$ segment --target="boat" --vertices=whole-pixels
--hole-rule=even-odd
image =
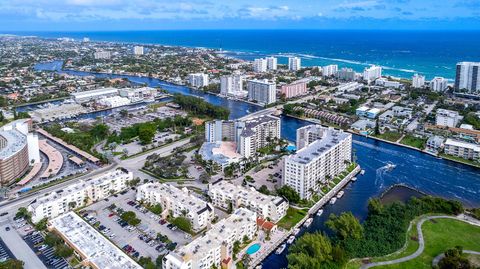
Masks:
[[[394,169],[396,166],[396,165],[392,163],[388,163],[386,166],[386,169],[390,171]]]
[[[295,237],[296,236],[292,235],[288,238],[287,242],[288,244],[292,244],[294,242],[295,238]]]
[[[365,170],[362,169],[360,173],[362,175],[366,174],[365,173]]]
[[[293,235],[297,235],[300,231],[300,229],[299,228],[295,228],[293,231]]]
[[[357,181],[357,177],[354,177],[350,180],[354,182]]]
[[[343,197],[344,193],[344,191],[341,191],[337,193],[336,197],[339,199]]]
[[[313,220],[313,218],[309,218],[305,221],[304,226],[304,227],[308,227],[312,224]]]
[[[321,209],[315,214],[319,217],[323,214],[323,209]]]
[[[278,255],[279,255],[285,250],[286,246],[285,242],[284,244],[280,245],[280,246],[276,251],[275,253]]]
[[[331,205],[335,204],[335,203],[337,199],[338,198],[334,197],[330,200],[330,204],[333,204]]]

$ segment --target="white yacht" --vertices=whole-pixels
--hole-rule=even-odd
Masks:
[[[309,218],[305,221],[304,226],[304,227],[308,227],[312,224],[313,220],[313,218]]]
[[[288,238],[287,242],[288,244],[292,244],[294,242],[295,238],[295,237],[296,236],[292,235]]]
[[[336,197],[339,199],[343,197],[344,193],[344,191],[341,191],[337,193]]]
[[[323,213],[323,209],[320,209],[316,214],[318,217],[322,215]]]
[[[285,250],[286,246],[285,242],[284,244],[280,245],[280,246],[276,251],[275,253],[278,255],[279,255]]]
[[[330,204],[334,205],[332,204],[336,204],[334,203],[338,200],[336,199],[338,198],[334,197],[332,199],[331,197]]]

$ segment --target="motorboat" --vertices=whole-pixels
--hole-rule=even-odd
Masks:
[[[313,218],[309,218],[305,221],[304,226],[304,227],[308,227],[312,224],[313,220]]]
[[[337,193],[336,197],[339,199],[343,197],[344,193],[344,191],[341,191]]]
[[[323,213],[323,209],[320,209],[316,214],[316,216],[320,217]]]
[[[294,242],[295,238],[295,237],[296,236],[292,235],[288,238],[287,242],[288,244],[292,244]]]
[[[330,204],[332,205],[336,203],[335,202],[338,200],[336,199],[338,198],[334,197],[330,200]]]
[[[276,251],[275,253],[278,255],[279,255],[285,250],[286,246],[285,242],[284,244],[280,245],[280,246]]]

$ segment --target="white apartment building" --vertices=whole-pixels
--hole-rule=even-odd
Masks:
[[[199,231],[205,228],[210,224],[214,217],[214,211],[212,205],[189,193],[188,188],[179,189],[170,184],[154,183],[148,183],[138,187],[137,190],[136,200],[145,202],[151,204],[151,205],[160,204],[164,211],[162,214],[165,219],[170,213],[172,217],[184,216],[191,221],[193,231]]]
[[[211,121],[205,122],[205,138],[206,142],[210,142],[210,143],[214,142],[229,141],[235,141],[235,131],[236,133],[235,125],[235,121],[218,120]]]
[[[269,145],[271,140],[276,139],[280,139],[280,118],[268,115],[264,115],[262,116],[250,118],[237,122],[236,131],[237,150],[240,154],[246,158],[253,156],[257,151],[259,149]]]
[[[301,69],[301,58],[297,57],[289,57],[288,60],[288,69],[291,71],[297,71]]]
[[[260,73],[268,71],[267,70],[268,66],[267,59],[263,58],[258,58],[260,59],[255,59],[253,64],[253,68],[254,72]]]
[[[109,51],[96,51],[94,54],[94,59],[110,59],[111,57],[111,52]]]
[[[224,180],[220,180],[209,184],[208,193],[212,201],[213,205],[227,210],[231,207],[233,209],[244,207],[257,213],[261,217],[265,219],[269,219],[273,222],[277,222],[286,215],[287,210],[289,206],[288,201],[281,197],[262,194],[252,187],[249,188],[232,184]]]
[[[338,71],[338,65],[327,65],[322,67],[322,75],[325,77],[330,77],[336,75]]]
[[[209,82],[209,79],[207,74],[201,73],[194,73],[188,75],[188,83],[193,87],[199,88],[202,87],[208,86]]]
[[[457,111],[448,110],[444,109],[437,109],[436,114],[436,125],[440,126],[455,127],[456,127],[459,122],[462,118]]]
[[[480,62],[461,62],[457,64],[456,69],[455,87],[454,87],[456,91],[466,90],[470,94],[480,94]]]
[[[243,89],[243,76],[241,75],[229,75],[227,76],[222,76],[220,79],[220,94],[224,96],[242,96],[246,95],[246,93]]]
[[[381,77],[382,75],[382,67],[373,65],[372,66],[365,68],[363,74],[363,79],[369,83]]]
[[[133,50],[135,55],[143,55],[144,53],[144,47],[142,46],[134,46],[134,50]]]
[[[337,89],[337,92],[342,93],[352,92],[362,88],[365,86],[363,84],[356,82],[350,82],[348,83],[344,83],[339,85]]]
[[[266,58],[267,62],[267,69],[270,70],[277,70],[277,63],[278,61],[276,57],[268,57]]]
[[[296,149],[297,151],[302,149],[308,146],[312,143],[322,138],[325,127],[324,127],[320,125],[309,125],[297,129],[296,134]]]
[[[423,88],[425,85],[425,76],[417,74],[414,74],[413,78],[412,76],[412,87],[417,88]]]
[[[480,145],[451,139],[447,139],[444,146],[444,152],[447,154],[458,157],[471,160],[480,161]]]
[[[236,241],[242,242],[245,236],[249,239],[254,239],[257,228],[256,219],[258,218],[256,213],[244,208],[239,208],[227,218],[223,219],[213,225],[211,229],[203,236],[186,245],[181,247],[165,256],[163,260],[163,269],[207,269],[212,267],[229,269],[233,267],[233,246]]]
[[[52,219],[48,223],[48,228],[59,234],[69,246],[73,248],[82,258],[82,265],[87,265],[88,268],[101,269],[105,268],[116,269],[141,269],[142,267],[131,258],[123,251],[116,246],[93,227],[72,211]]]
[[[265,79],[266,80],[248,80],[247,83],[248,99],[256,101],[262,104],[270,104],[276,102],[276,84]]]
[[[349,162],[351,162],[352,153],[352,138],[351,134],[333,128],[319,127],[311,127],[312,131],[309,133],[303,138],[307,146],[299,150],[293,155],[285,156],[284,161],[282,184],[289,186],[299,193],[301,199],[311,199],[313,195],[320,192],[321,186],[341,173],[347,168]],[[308,144],[309,138],[313,139],[315,136],[320,138]],[[313,135],[314,131],[318,133]]]
[[[119,192],[127,188],[127,182],[133,179],[133,174],[123,169],[117,169],[117,170],[100,175],[85,181],[80,179],[78,183],[69,186],[62,190],[50,193],[37,199],[29,205],[27,209],[32,214],[32,222],[37,222],[44,218],[54,218],[75,208],[87,204],[101,200],[110,196],[111,194]]]
[[[397,81],[391,81],[385,78],[379,78],[375,80],[375,85],[377,86],[381,86],[389,88],[393,88],[397,89],[403,86],[404,85]]]
[[[445,78],[441,77],[435,77],[435,78],[431,80],[429,85],[431,90],[437,92],[442,92],[446,90],[448,86],[448,82]]]

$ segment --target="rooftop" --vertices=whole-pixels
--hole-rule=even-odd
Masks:
[[[312,161],[323,154],[327,152],[336,146],[339,142],[344,140],[351,136],[351,134],[332,128],[324,128],[324,130],[321,138],[312,143],[308,146],[296,152],[296,154],[288,156],[285,160],[290,160],[302,164],[306,164]]]
[[[50,221],[50,225],[60,233],[72,247],[82,254],[82,256],[97,268],[108,269],[139,269],[143,268],[121,250],[108,240],[91,226],[73,212],[69,212]]]
[[[5,146],[0,149],[0,159],[5,159],[9,158],[19,151],[23,149],[26,146],[27,142],[27,137],[23,134],[20,132],[16,130],[7,130],[5,131],[0,131],[0,135],[6,142]]]
[[[254,202],[258,204],[267,203],[271,202],[278,205],[285,201],[286,202],[283,198],[276,196],[266,195],[257,191],[253,188],[248,188],[230,183],[224,180],[213,182],[209,188],[212,190],[219,190],[223,193],[231,194],[246,200],[250,202]]]

